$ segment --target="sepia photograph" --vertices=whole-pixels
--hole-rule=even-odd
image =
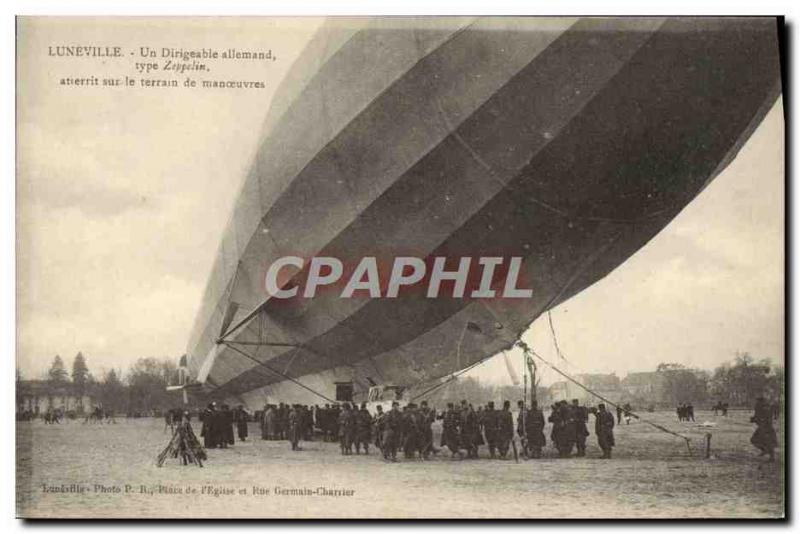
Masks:
[[[27,519],[787,519],[786,254],[786,22],[781,16],[35,16],[16,17],[16,251],[15,516]]]

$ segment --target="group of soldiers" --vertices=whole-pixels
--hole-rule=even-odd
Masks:
[[[312,407],[299,404],[268,404],[256,416],[264,440],[289,440],[292,450],[300,450],[300,442],[314,440],[315,430],[326,440],[339,442],[341,455],[369,454],[370,445],[376,445],[386,461],[397,461],[399,451],[407,459],[426,459],[440,451],[434,444],[433,423],[442,420],[442,432],[439,447],[448,449],[453,459],[478,459],[480,447],[486,446],[490,458],[508,459],[510,450],[517,459],[520,453],[514,440],[515,430],[521,444],[523,458],[540,458],[547,443],[545,436],[546,418],[535,401],[528,409],[521,400],[517,404],[516,422],[509,401],[505,401],[499,410],[492,401],[476,408],[464,399],[460,404],[448,403],[445,411],[439,414],[424,401],[419,404],[410,403],[402,407],[395,401],[387,412],[379,404],[374,415],[367,409],[366,402],[360,405],[348,403]],[[614,440],[614,416],[601,404],[596,408],[581,407],[575,398],[571,404],[562,400],[553,405],[548,420],[552,425],[550,440],[560,457],[585,456],[588,431],[589,414],[595,414],[595,430],[604,458],[610,458]],[[239,441],[246,441],[250,416],[241,405],[232,410],[228,405],[212,402],[199,414],[202,425],[201,435],[206,448],[227,448],[234,444],[234,427],[238,431]]]
[[[224,449],[234,445],[234,425],[237,431],[240,441],[245,441],[248,435],[248,428],[247,424],[249,417],[241,404],[232,410],[227,404],[223,404],[218,407],[216,402],[212,402],[199,414],[202,425],[201,434],[206,448],[220,448]],[[172,427],[181,420],[181,414],[168,413],[165,417],[166,423]]]
[[[498,410],[492,401],[475,409],[472,404],[463,399],[460,404],[448,403],[445,412],[439,415],[423,401],[419,406],[411,402],[400,410],[399,403],[394,403],[387,413],[378,405],[376,415],[371,417],[364,404],[358,409],[345,405],[339,418],[339,436],[343,454],[350,454],[350,447],[355,442],[357,454],[360,443],[368,454],[370,435],[386,460],[396,462],[398,451],[402,451],[405,458],[428,459],[430,455],[440,452],[434,445],[432,425],[439,418],[442,422],[442,433],[439,446],[448,448],[453,459],[477,459],[480,446],[487,446],[490,458],[508,459],[509,450],[513,449],[515,457],[519,455],[514,438],[515,429],[520,439],[523,458],[540,458],[547,441],[544,434],[545,418],[535,401],[529,410],[522,401],[518,401],[516,425],[509,401],[504,401],[502,408]],[[614,416],[601,404],[596,408],[580,407],[576,399],[571,404],[561,401],[553,405],[549,420],[553,425],[551,440],[561,457],[569,457],[576,446],[578,456],[585,456],[588,416],[592,412],[596,418],[595,430],[604,458],[610,458],[614,440]]]
[[[544,431],[548,420],[552,424],[549,440],[561,458],[586,456],[589,415],[595,416],[595,433],[604,458],[610,458],[614,444],[615,417],[602,403],[595,407],[581,406],[576,398],[570,403],[562,400],[553,404],[547,420],[534,400],[528,409],[521,400],[517,404],[516,424],[507,400],[498,411],[492,401],[476,409],[464,399],[458,404],[448,402],[446,411],[439,414],[424,401],[419,404],[409,403],[401,409],[398,402],[393,402],[390,410],[386,411],[378,404],[376,414],[371,414],[365,402],[360,405],[348,403],[312,407],[299,404],[269,404],[255,416],[261,427],[262,440],[288,440],[293,450],[300,450],[300,440],[314,440],[315,429],[325,441],[338,441],[342,455],[369,453],[371,443],[378,447],[386,461],[397,461],[398,451],[407,459],[426,459],[440,451],[434,445],[433,422],[442,420],[440,447],[449,449],[452,458],[478,459],[480,446],[487,446],[490,458],[507,459],[510,448],[518,458],[514,432],[520,438],[522,458],[539,459],[547,442]],[[200,414],[205,448],[226,448],[234,444],[234,426],[241,442],[247,439],[249,415],[241,405],[232,410],[228,405],[212,402]],[[772,424],[779,414],[778,405],[759,397],[751,421],[758,425],[751,439],[752,444],[773,460],[778,437]],[[681,404],[677,409],[679,420],[695,420],[692,405]],[[165,416],[169,427],[183,418],[189,420],[188,412],[176,413],[173,418],[171,411]],[[617,406],[618,422],[633,415],[630,405]]]
[[[588,425],[590,413],[595,416],[595,432],[599,446],[603,452],[602,458],[607,459],[611,458],[612,449],[615,444],[613,431],[615,423],[613,414],[606,409],[605,404],[601,403],[596,407],[580,406],[577,399],[573,399],[571,405],[565,401],[560,401],[551,406],[551,413],[548,419],[552,424],[551,440],[561,458],[571,457],[574,447],[577,457],[586,457],[586,444],[589,434]],[[630,413],[630,407],[623,409],[626,415]]]
[[[293,445],[293,450],[298,449],[300,440],[312,441],[314,430],[314,414],[311,407],[300,404],[286,404],[282,402],[278,404],[266,404],[261,412],[257,414],[257,419],[260,426],[262,440],[289,440]]]
[[[688,404],[682,403],[676,409],[677,416],[679,421],[695,422],[694,411],[694,407],[692,404]]]

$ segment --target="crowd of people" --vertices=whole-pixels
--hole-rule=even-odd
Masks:
[[[232,410],[227,404],[223,404],[218,407],[216,402],[212,402],[201,412],[200,417],[202,425],[201,434],[205,448],[225,448],[234,445],[234,425],[237,431],[240,441],[245,441],[248,436],[248,424],[249,416],[241,404]],[[170,411],[166,417],[166,423],[171,426],[181,421],[181,414]],[[184,413],[183,417],[188,417],[188,413]]]
[[[288,440],[293,450],[300,450],[300,442],[318,440],[338,443],[342,455],[369,454],[371,445],[376,447],[386,461],[397,461],[399,453],[406,459],[428,459],[446,449],[452,459],[478,459],[481,447],[485,446],[490,459],[507,459],[512,451],[515,458],[540,459],[548,442],[545,433],[546,423],[551,423],[549,439],[559,458],[586,457],[590,418],[594,415],[594,432],[604,459],[610,459],[614,445],[615,416],[601,403],[595,407],[581,406],[576,398],[571,403],[563,400],[552,404],[547,418],[534,400],[529,408],[520,400],[516,408],[516,420],[509,401],[505,401],[498,410],[493,401],[477,408],[466,400],[456,403],[447,403],[446,411],[438,412],[425,401],[407,404],[401,408],[399,402],[393,402],[389,410],[377,404],[375,414],[369,411],[366,404],[338,403],[311,406],[284,403],[268,404],[251,416],[241,405],[232,409],[224,404],[218,407],[213,401],[199,416],[202,423],[201,437],[206,448],[226,448],[234,444],[234,429],[238,431],[239,441],[246,441],[248,434],[248,420],[254,419],[260,427],[262,440]],[[773,405],[759,398],[752,421],[758,426],[750,442],[773,460],[777,437],[771,422],[776,418]],[[694,421],[692,405],[681,404],[677,410],[680,421]],[[630,404],[617,407],[617,424],[634,416]],[[441,421],[441,437],[438,444],[434,443],[433,423]],[[522,450],[517,450],[516,433]]]
[[[494,401],[476,408],[465,399],[458,404],[448,402],[446,411],[439,413],[426,402],[407,404],[401,408],[397,401],[386,412],[379,404],[374,414],[369,411],[366,404],[341,403],[311,406],[284,403],[268,404],[253,417],[260,427],[262,440],[288,440],[293,450],[300,450],[300,442],[318,439],[328,442],[339,442],[341,455],[369,454],[371,445],[376,447],[386,461],[397,461],[399,453],[406,459],[428,459],[442,449],[449,451],[451,458],[477,459],[481,447],[486,446],[489,458],[508,459],[512,449],[516,458],[541,458],[547,442],[544,431],[547,420],[553,424],[549,439],[560,457],[585,456],[590,413],[596,415],[595,430],[604,458],[610,458],[613,441],[614,418],[602,404],[595,408],[581,407],[576,399],[570,404],[562,400],[551,406],[551,414],[546,418],[535,402],[529,409],[519,400],[515,421],[510,402],[506,400],[500,409],[495,408]],[[234,444],[234,427],[238,430],[240,440],[247,439],[247,422],[251,416],[240,406],[233,409],[212,402],[200,415],[202,426],[201,434],[206,448],[226,448]],[[434,441],[433,424],[438,420],[442,421],[442,431],[438,446]],[[514,439],[516,431],[522,450],[518,451]]]
[[[694,407],[692,404],[688,404],[682,403],[676,409],[677,416],[679,421],[695,422],[694,411]]]

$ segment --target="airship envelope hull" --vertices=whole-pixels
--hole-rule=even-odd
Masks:
[[[260,147],[243,185],[219,250],[187,350],[190,371],[210,395],[259,406],[267,399],[318,404],[331,398],[334,382],[353,382],[358,393],[373,383],[428,384],[509,347],[540,314],[568,299],[612,271],[663,229],[734,157],[781,92],[776,19],[766,18],[568,18],[379,19],[335,19],[323,25],[297,60],[271,103]],[[423,292],[394,299],[341,298],[338,291],[319,292],[314,298],[289,302],[267,296],[264,286],[265,271],[277,258],[331,256],[354,264],[367,255],[388,261],[396,257],[523,257],[521,278],[533,291],[531,299],[426,298]]]

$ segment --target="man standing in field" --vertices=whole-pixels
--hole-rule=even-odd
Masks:
[[[369,445],[371,438],[372,417],[366,407],[366,403],[362,403],[360,409],[356,415],[356,439],[355,444],[356,454],[359,454],[362,445],[365,454],[369,454]]]
[[[613,432],[614,424],[614,418],[612,414],[607,411],[604,404],[600,402],[596,415],[595,431],[598,439],[598,443],[603,452],[602,458],[606,459],[610,459],[612,449],[615,444]]]
[[[247,413],[244,409],[243,405],[238,405],[233,414],[233,419],[236,424],[237,428],[237,433],[240,441],[246,441],[246,437],[248,436],[248,420],[249,418]]]
[[[546,439],[544,434],[545,420],[543,413],[538,407],[537,401],[533,401],[531,410],[527,412],[525,420],[526,445],[530,450],[531,457],[538,459],[542,454],[542,449],[546,444]]]
[[[464,408],[461,414],[461,429],[462,445],[467,451],[467,458],[478,459],[478,439],[480,428],[477,415],[472,404],[468,404]]]
[[[342,455],[348,455],[352,454],[352,446],[355,420],[351,411],[349,403],[344,403],[342,412],[339,415],[338,423],[339,431],[340,448]]]
[[[576,456],[581,457],[585,457],[586,453],[586,440],[589,435],[589,432],[587,428],[588,416],[588,411],[586,408],[579,405],[578,399],[572,399],[572,416],[574,420],[576,445],[577,451]]]
[[[382,418],[384,431],[383,440],[383,451],[384,459],[392,461],[396,461],[396,457],[398,445],[399,435],[402,423],[402,416],[399,410],[399,403],[395,401],[392,404],[392,409]]]
[[[299,443],[301,437],[303,425],[303,420],[302,407],[296,404],[291,407],[287,417],[287,430],[286,435],[291,444],[291,450],[295,451],[300,450]]]
[[[423,459],[428,459],[430,452],[436,453],[437,451],[433,444],[433,432],[431,427],[435,419],[436,415],[435,410],[430,409],[428,406],[427,401],[423,400],[421,404],[420,412],[422,441],[422,450],[421,452]]]
[[[385,428],[385,415],[383,411],[383,407],[379,404],[376,409],[376,414],[372,423],[374,427],[375,437],[375,444],[378,449],[382,451],[384,447],[383,442],[383,436]]]
[[[751,443],[761,451],[761,455],[768,454],[770,462],[774,461],[774,450],[777,445],[777,436],[772,423],[772,412],[769,405],[763,397],[758,397],[756,403],[753,416],[750,420],[758,426],[751,438]]]
[[[498,414],[497,419],[498,423],[497,428],[497,443],[499,454],[502,459],[506,459],[510,444],[513,438],[514,426],[513,416],[510,411],[510,401],[504,401],[502,410]]]
[[[451,451],[451,456],[453,459],[457,453],[463,459],[463,454],[461,451],[461,441],[460,430],[461,420],[459,412],[454,409],[453,403],[448,403],[446,411],[443,418],[443,424],[442,445],[448,447]]]
[[[498,429],[498,413],[494,408],[494,401],[489,401],[483,415],[483,423],[486,441],[488,446],[491,458],[495,458],[496,456],[495,452],[497,447]]]

